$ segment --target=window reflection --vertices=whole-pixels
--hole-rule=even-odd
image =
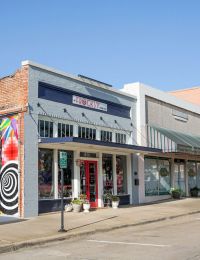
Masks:
[[[42,199],[48,198],[52,198],[54,197],[53,180],[54,178],[53,173],[53,150],[45,149],[39,149],[39,163],[38,167],[39,169],[38,174],[39,174],[38,178],[39,198]]]

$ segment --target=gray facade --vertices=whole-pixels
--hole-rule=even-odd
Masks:
[[[136,140],[135,135],[135,130],[130,123],[136,122],[136,101],[132,98],[122,94],[112,91],[113,89],[103,88],[84,82],[49,71],[39,67],[29,65],[29,72],[28,95],[29,110],[25,117],[25,169],[24,192],[24,217],[37,216],[38,214],[38,146],[39,135],[38,130],[38,118],[44,116],[52,120],[65,120],[96,127],[104,127],[115,131],[119,130],[125,133],[131,133],[128,143],[131,144]],[[74,107],[70,105],[55,102],[38,98],[38,82],[43,82],[60,87],[65,89],[74,91],[81,95],[82,94],[86,95],[92,99],[93,97],[97,96],[103,100],[131,107],[131,113],[130,118],[124,118],[92,110],[82,107]],[[68,113],[63,112],[65,107],[67,109]],[[82,116],[83,112],[86,116]],[[103,116],[103,120],[99,119]]]

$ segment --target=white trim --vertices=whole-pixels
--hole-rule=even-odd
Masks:
[[[109,87],[105,85],[102,83],[98,83],[94,81],[92,81],[78,77],[68,73],[52,68],[45,65],[40,64],[29,60],[26,60],[21,62],[21,65],[24,66],[28,65],[34,67],[57,74],[61,76],[62,76],[76,80],[80,82],[87,83],[88,85],[92,85],[101,89],[105,89],[109,91],[109,92],[113,92],[119,94],[119,95],[128,97],[136,100],[136,97],[132,95],[124,93],[119,90],[112,88],[114,87]]]

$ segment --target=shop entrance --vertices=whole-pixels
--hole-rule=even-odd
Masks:
[[[185,166],[184,162],[176,162],[174,165],[175,182],[175,188],[179,188],[180,189],[185,193]]]
[[[97,169],[97,161],[91,161],[85,160],[81,163],[80,170],[80,182],[81,188],[80,186],[81,192],[82,194],[86,194],[87,198],[90,202],[91,207],[94,208],[98,207],[98,185],[97,176],[98,178]]]

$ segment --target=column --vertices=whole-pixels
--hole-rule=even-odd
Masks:
[[[76,162],[79,157],[80,153],[80,151],[74,151],[74,157],[73,161],[74,169],[74,176],[72,182],[72,190],[73,198],[77,198],[80,194],[80,167],[79,165],[78,167]]]
[[[188,169],[187,171],[188,167],[188,162],[189,161],[185,160],[185,174],[184,172],[185,180],[185,186],[186,196],[189,196],[189,192],[188,181]]]
[[[101,132],[99,128],[97,128],[96,131],[96,140],[101,140]]]
[[[53,152],[54,154],[53,153],[54,162],[53,160],[54,172],[54,198],[57,199],[58,197],[58,150],[56,149],[55,148]]]
[[[131,159],[131,155],[127,155],[126,157],[127,167],[127,191],[130,196],[130,204],[134,203],[133,202],[132,197],[132,174]]]
[[[55,123],[57,124],[53,123],[53,137],[58,137],[58,130],[57,123]]]
[[[116,195],[117,195],[117,180],[116,165],[116,154],[113,154],[112,157],[112,161],[113,175],[113,194]]]
[[[102,153],[99,152],[98,168],[98,207],[102,207],[104,206],[103,201],[103,179],[102,164]]]
[[[76,124],[74,124],[73,129],[73,135],[74,137],[78,137],[78,125]]]
[[[139,203],[144,203],[145,201],[145,185],[144,168],[144,156],[143,154],[139,154],[138,157],[138,170],[139,186]]]
[[[171,161],[171,165],[170,169],[171,173],[171,187],[175,187],[175,180],[174,167],[174,158],[172,158]]]

